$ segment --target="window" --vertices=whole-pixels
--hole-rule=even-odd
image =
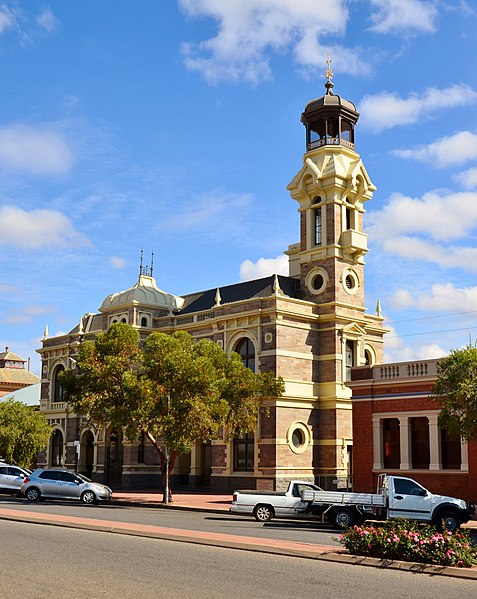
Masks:
[[[389,419],[384,419],[382,424],[383,454],[383,462],[384,468],[400,469],[400,427],[398,418],[391,418]]]
[[[148,326],[148,322],[146,317],[142,317],[141,320],[141,327],[146,327]]]
[[[64,482],[74,483],[77,479],[77,477],[73,474],[69,472],[59,472],[59,480],[60,480]]]
[[[302,429],[300,428],[295,428],[292,434],[292,444],[295,448],[299,448],[304,445],[306,441],[304,433]]]
[[[394,490],[396,494],[409,495],[421,496],[425,496],[426,492],[424,488],[419,485],[415,482],[409,479],[394,479]]]
[[[321,207],[314,209],[314,245],[322,245],[322,221],[321,217],[322,213],[321,211]]]
[[[255,370],[255,350],[254,346],[252,342],[249,338],[243,338],[237,343],[235,351],[241,356],[242,362],[244,365],[254,372]]]
[[[347,381],[351,380],[351,369],[355,364],[355,342],[351,340],[346,340],[345,349],[345,380]]]
[[[368,366],[373,366],[374,364],[374,358],[372,350],[368,349],[365,349],[364,353],[365,365]]]
[[[254,437],[253,433],[246,433],[244,436],[234,439],[233,443],[234,445],[234,471],[253,471],[254,467]]]
[[[462,460],[461,453],[461,440],[459,435],[453,435],[441,428],[440,434],[441,436],[441,449],[442,469],[460,469]]]
[[[64,391],[59,381],[59,375],[65,368],[61,365],[55,369],[53,381],[53,402],[59,402],[63,401],[63,397]]]
[[[63,437],[62,432],[58,429],[56,429],[53,434],[51,448],[52,452],[51,457],[51,466],[63,466]]]
[[[412,468],[417,469],[429,469],[430,457],[429,434],[429,426],[427,417],[410,418],[411,446]]]
[[[54,470],[50,471],[49,472],[48,470],[41,473],[40,472],[39,478],[49,480],[59,480],[59,478],[60,472]]]
[[[353,143],[353,130],[350,122],[347,121],[343,119],[341,122],[341,138],[346,141]]]

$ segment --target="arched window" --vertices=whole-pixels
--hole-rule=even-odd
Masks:
[[[62,432],[57,428],[52,435],[51,444],[51,466],[57,467],[63,465],[63,436]]]
[[[64,369],[63,365],[59,365],[54,371],[53,384],[53,396],[52,398],[53,402],[59,402],[63,401],[63,397],[64,391],[59,381],[59,375]]]
[[[141,320],[141,327],[147,327],[148,325],[147,317],[142,317]]]
[[[243,364],[254,372],[255,370],[255,348],[252,342],[249,338],[245,337],[238,342],[234,351],[241,356],[242,362]]]
[[[122,318],[121,321],[121,323],[126,323],[126,318]]]

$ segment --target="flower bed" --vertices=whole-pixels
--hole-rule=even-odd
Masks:
[[[392,521],[388,521],[375,525],[356,526],[339,536],[339,541],[352,555],[370,556],[379,558],[458,567],[470,567],[477,564],[477,547],[472,546],[469,531],[463,530],[438,532],[435,527],[428,525],[421,525],[402,519]]]

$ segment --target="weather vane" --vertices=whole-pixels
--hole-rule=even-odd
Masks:
[[[325,76],[327,80],[325,86],[327,90],[327,94],[333,95],[332,94],[332,89],[334,85],[332,81],[333,73],[331,66],[331,61],[330,52],[328,52],[326,64],[327,64],[327,68],[325,72]]]

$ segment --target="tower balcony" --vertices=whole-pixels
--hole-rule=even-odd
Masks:
[[[341,234],[340,244],[344,254],[353,257],[355,260],[361,257],[368,252],[367,243],[367,234],[352,229],[348,229]]]

